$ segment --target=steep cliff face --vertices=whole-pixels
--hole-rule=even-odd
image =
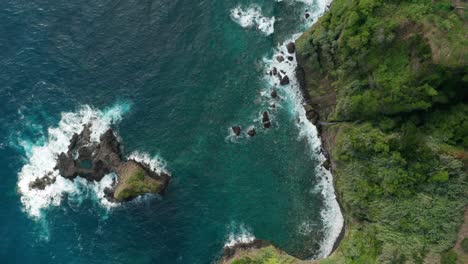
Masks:
[[[321,114],[322,120],[354,120],[375,118],[381,115],[394,115],[416,111],[425,111],[438,104],[459,101],[466,96],[466,91],[463,87],[467,56],[466,20],[464,14],[455,11],[467,6],[465,2],[455,3],[462,6],[455,6],[449,1],[432,1],[428,0],[406,1],[382,1],[378,0],[352,1],[334,1],[329,11],[309,30],[297,40],[297,59],[304,72],[308,98]]]
[[[298,77],[302,80],[304,95],[308,102],[306,109],[319,127],[324,148],[330,156],[338,196],[345,212],[347,228],[345,237],[339,247],[325,263],[438,263],[454,256],[451,252],[467,201],[468,128],[467,81],[467,22],[464,10],[467,6],[466,2],[441,0],[386,1],[376,0],[335,0],[326,14],[310,29],[297,40]]]

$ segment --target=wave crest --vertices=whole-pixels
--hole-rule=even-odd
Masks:
[[[59,154],[67,151],[71,139],[73,134],[81,132],[84,124],[91,124],[91,140],[98,142],[101,135],[113,124],[117,123],[122,119],[122,115],[126,113],[130,108],[129,104],[117,104],[102,111],[95,109],[87,105],[82,106],[77,112],[66,112],[61,114],[61,119],[57,127],[52,127],[48,129],[48,135],[44,142],[41,141],[22,146],[26,150],[27,162],[18,174],[18,182],[17,187],[21,197],[21,201],[24,211],[33,218],[39,218],[43,210],[49,206],[59,206],[65,193],[71,199],[76,198],[89,191],[93,192],[96,198],[104,205],[108,206],[111,204],[104,197],[103,189],[109,187],[116,175],[106,175],[101,182],[88,182],[78,176],[74,181],[61,177],[55,168],[56,160]],[[42,190],[29,187],[35,180],[47,176],[54,182]]]
[[[244,28],[248,28],[255,27],[266,35],[270,35],[274,33],[274,29],[275,17],[271,17],[271,18],[263,16],[261,7],[257,5],[250,5],[247,9],[239,6],[231,10],[231,19]]]

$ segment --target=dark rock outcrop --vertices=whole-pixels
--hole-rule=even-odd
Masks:
[[[241,134],[241,127],[239,126],[234,126],[231,128],[235,135],[238,136]]]
[[[289,82],[289,78],[286,74],[284,77],[280,77],[280,85],[285,85],[289,84],[290,80]]]
[[[251,137],[255,136],[256,135],[256,131],[255,128],[252,128],[248,130],[247,134]]]
[[[280,61],[280,63],[284,61],[284,57],[280,55],[279,54],[276,58],[279,63]]]
[[[322,164],[322,165],[325,169],[330,170],[330,160],[327,158]]]
[[[314,125],[317,126],[319,121],[319,115],[311,105],[304,105],[304,108],[306,112],[306,116],[309,121]]]
[[[271,127],[271,123],[268,112],[266,111],[264,111],[262,115],[262,123],[264,127],[265,128],[269,128]]]
[[[240,243],[235,245],[231,247],[225,247],[224,250],[222,259],[227,261],[229,259],[233,257],[237,252],[244,251],[250,249],[258,249],[270,246],[271,244],[270,242],[263,240],[256,239],[251,242],[247,243]]]
[[[149,165],[138,162],[133,160],[127,161],[123,159],[119,140],[110,128],[105,133],[100,136],[99,142],[96,142],[91,139],[91,125],[84,125],[80,134],[74,134],[70,140],[70,144],[66,153],[61,153],[57,159],[57,163],[55,167],[63,178],[73,179],[79,176],[84,178],[89,181],[100,181],[105,175],[113,172],[117,174],[119,180],[111,187],[104,190],[105,196],[108,200],[115,201],[125,201],[130,200],[141,194],[148,193],[163,193],[169,184],[170,176],[162,172],[158,173],[150,169]],[[140,168],[138,177],[143,179],[133,191],[130,187],[136,187],[136,185],[127,185],[125,190],[126,194],[125,199],[117,199],[114,196],[116,190],[122,187],[128,177],[134,177],[134,175],[124,174],[122,169],[130,164]],[[31,183],[30,188],[44,189],[47,186],[55,182],[55,178],[49,177],[51,175],[47,175],[37,179]]]
[[[271,95],[272,98],[277,98],[278,96],[277,91],[275,90],[273,90],[270,95]]]
[[[278,72],[276,67],[273,67],[272,72],[272,74],[276,76]]]
[[[111,129],[110,129],[100,136],[100,143],[92,142],[90,137],[91,133],[89,125],[85,125],[81,133],[73,135],[67,153],[61,153],[58,158],[56,168],[63,177],[70,179],[77,177],[78,175],[90,181],[99,181],[107,174],[113,171],[115,171],[122,161],[122,156],[119,142]]]
[[[288,53],[293,54],[295,51],[295,43],[291,42],[290,41],[287,45],[287,49]]]
[[[55,182],[55,178],[49,177],[49,175],[47,175],[41,178],[37,178],[36,180],[31,183],[29,187],[32,188],[43,190],[45,189],[45,187],[49,185],[54,183]]]
[[[287,56],[287,58],[289,61],[293,61],[294,59],[294,57],[292,56]]]

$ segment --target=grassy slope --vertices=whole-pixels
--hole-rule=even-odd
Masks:
[[[305,263],[286,254],[277,249],[274,246],[270,246],[258,249],[254,249],[243,251],[238,254],[234,260],[226,262],[232,264],[300,264]]]
[[[163,186],[160,182],[145,175],[145,171],[141,168],[135,163],[131,162],[128,162],[124,165],[126,169],[122,169],[119,175],[119,183],[116,189],[114,194],[114,198],[119,202],[125,201],[147,193],[156,193],[160,192]]]
[[[339,249],[323,263],[420,263],[431,260],[438,264],[440,256],[449,256],[446,251],[453,247],[457,230],[463,218],[463,209],[467,205],[468,117],[466,72],[467,60],[466,16],[448,1],[415,0],[411,1],[353,0],[335,0],[327,14],[297,41],[298,60],[305,70],[307,87],[312,104],[321,115],[321,120],[339,122],[332,154],[338,192],[345,210],[348,229]],[[467,5],[457,1],[456,5]]]

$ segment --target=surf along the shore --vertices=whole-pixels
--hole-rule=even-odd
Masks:
[[[313,191],[321,195],[324,201],[324,207],[320,213],[324,224],[324,235],[321,245],[320,252],[314,258],[322,258],[328,256],[334,248],[336,242],[342,232],[344,225],[344,219],[335,194],[332,173],[322,164],[326,161],[317,129],[308,119],[304,107],[305,102],[301,90],[300,83],[296,75],[297,65],[294,42],[302,33],[296,31],[274,49],[273,56],[263,58],[265,77],[266,89],[261,92],[263,104],[268,106],[270,115],[274,119],[275,110],[279,108],[284,109],[289,112],[291,118],[297,120],[296,125],[300,132],[299,136],[307,141],[311,156],[318,161],[318,165],[315,169],[315,174],[319,181]],[[255,26],[256,21],[267,22],[261,13],[261,8],[253,4],[249,9],[245,10],[238,6],[231,11],[231,18],[244,28]],[[302,20],[304,30],[311,26],[326,10],[331,1],[327,0],[323,1],[303,0],[295,0],[305,4]],[[274,17],[268,20],[268,27],[257,25],[257,29],[268,35],[274,33]],[[233,247],[238,244],[245,243],[250,243],[254,240],[236,239],[230,238],[225,247]],[[304,223],[303,227],[307,229],[307,223]],[[281,102],[276,99],[279,95]]]

